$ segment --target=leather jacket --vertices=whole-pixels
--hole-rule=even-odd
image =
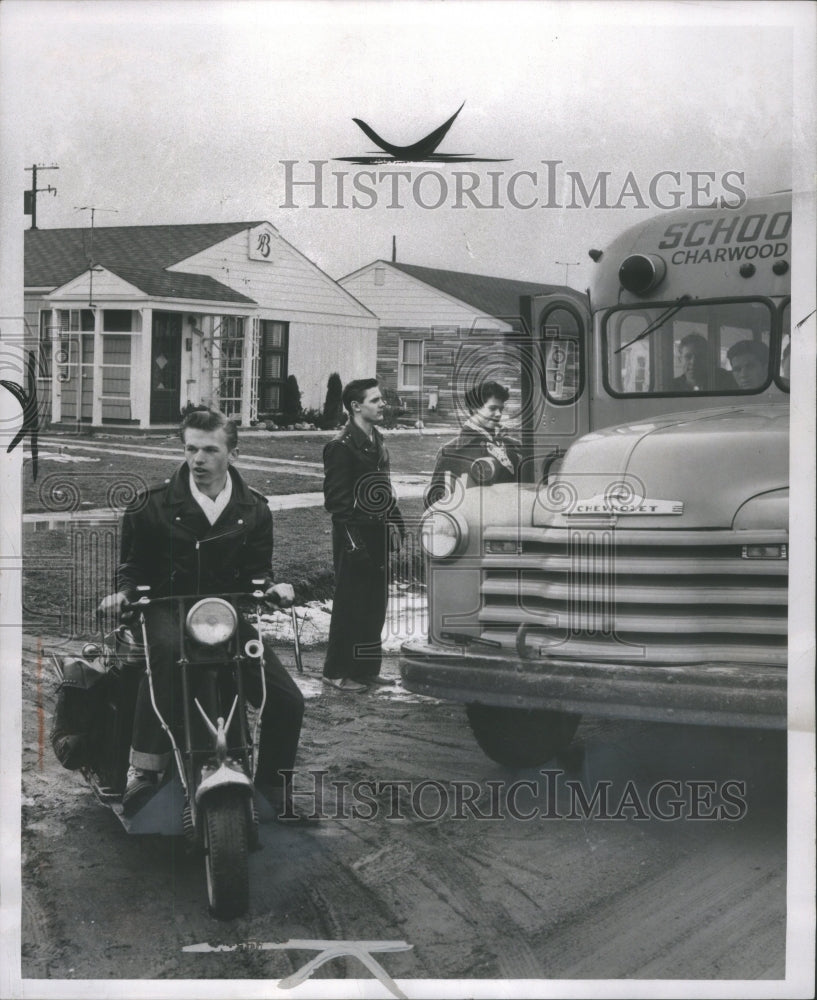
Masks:
[[[123,516],[117,586],[131,600],[135,597],[137,585],[150,585],[152,597],[186,594],[210,595],[254,590],[251,579],[263,577],[266,586],[272,582],[273,529],[271,512],[264,496],[248,486],[234,468],[228,469],[232,479],[232,496],[213,526],[189,490],[189,468],[183,463],[170,479],[139,494]]]
[[[325,508],[332,516],[334,525],[363,526],[402,521],[390,480],[389,455],[381,434],[374,427],[371,441],[351,419],[340,434],[325,445],[323,455],[325,476],[324,483]]]

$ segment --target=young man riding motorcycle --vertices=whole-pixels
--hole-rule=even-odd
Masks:
[[[106,596],[99,605],[102,613],[120,612],[125,604],[137,601],[139,585],[149,585],[151,599],[175,595],[212,595],[255,591],[253,580],[263,578],[265,596],[284,607],[291,605],[295,596],[290,584],[272,582],[273,533],[271,512],[264,496],[247,486],[233,465],[238,453],[236,424],[219,412],[204,408],[190,412],[179,426],[185,459],[170,479],[139,494],[123,518],[116,593]],[[284,804],[285,783],[279,772],[293,770],[305,704],[300,691],[273,652],[264,651],[267,697],[261,720],[261,735],[255,786],[278,811]],[[134,813],[156,789],[159,775],[170,763],[170,745],[153,708],[147,677],[141,679],[135,709],[128,776],[122,804],[126,813]],[[150,664],[157,707],[165,719],[173,718],[176,682],[173,667],[179,656],[178,608],[168,601],[146,606]],[[261,684],[257,666],[245,671],[245,687],[252,702],[260,704]],[[242,619],[239,624],[241,643],[258,636],[254,628]]]

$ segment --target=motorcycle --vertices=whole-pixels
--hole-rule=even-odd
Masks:
[[[259,744],[259,725],[267,695],[263,666],[264,646],[261,631],[263,580],[253,580],[252,594],[150,598],[150,587],[139,587],[139,598],[127,608],[120,624],[98,642],[85,644],[79,657],[51,655],[58,681],[57,703],[50,741],[64,767],[81,772],[100,802],[111,809],[128,833],[184,836],[191,850],[203,853],[209,911],[218,918],[231,919],[245,913],[249,902],[249,853],[258,846],[258,820],[272,817],[272,807],[253,787]],[[171,761],[152,796],[133,811],[123,808],[137,690],[143,676],[147,677],[152,706],[172,748]],[[163,718],[157,705],[148,650],[149,608],[161,604],[175,604],[180,624],[180,656],[173,668],[179,671],[182,720],[175,726]],[[248,663],[261,674],[261,699],[250,730],[243,672]],[[239,635],[240,607],[249,597],[255,602],[258,634],[241,646]],[[295,626],[295,663],[302,672],[298,634]]]

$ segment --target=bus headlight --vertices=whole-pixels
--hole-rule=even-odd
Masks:
[[[425,552],[433,558],[442,559],[450,557],[463,548],[467,540],[467,528],[464,522],[451,514],[440,511],[432,511],[422,519],[420,530],[421,543]]]
[[[192,638],[203,645],[215,645],[225,642],[232,637],[236,630],[238,622],[237,613],[230,603],[220,598],[211,597],[199,601],[190,608],[185,621],[187,631]]]
[[[663,280],[666,274],[666,264],[662,257],[654,254],[633,254],[625,258],[619,269],[619,280],[624,289],[638,295],[644,295],[656,288]]]

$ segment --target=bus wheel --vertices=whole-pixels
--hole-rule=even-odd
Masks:
[[[466,709],[468,720],[477,742],[486,755],[496,762],[509,767],[521,768],[537,766],[546,763],[570,744],[580,721],[581,715],[549,710],[505,708],[480,704],[469,704]]]

